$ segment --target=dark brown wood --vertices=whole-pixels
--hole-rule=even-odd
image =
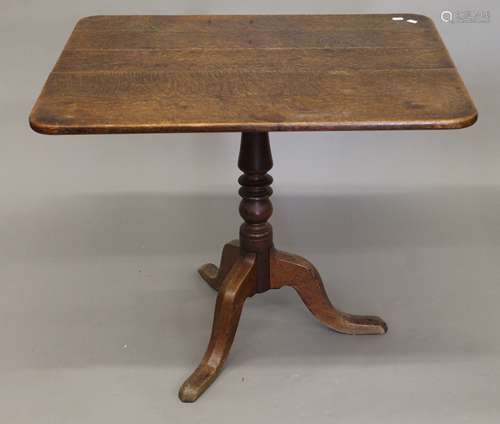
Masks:
[[[207,351],[199,366],[181,387],[179,396],[182,401],[193,402],[206,390],[219,374],[228,355],[238,324],[244,300],[257,292],[258,266],[255,255],[246,253],[241,248],[238,240],[234,240],[224,246],[220,268],[212,264],[206,264],[200,268],[200,275],[210,286],[219,291],[211,337]],[[319,274],[314,265],[302,257],[270,248],[270,288],[278,289],[284,286],[289,286],[295,289],[311,313],[324,325],[337,332],[354,335],[380,335],[387,333],[387,325],[382,319],[376,316],[348,314],[337,309],[330,302]]]
[[[380,318],[375,316],[355,315],[345,313],[335,308],[329,300],[320,276],[314,265],[300,256],[274,250],[271,259],[271,288],[277,289],[287,285],[295,289],[307,307],[318,320],[331,329],[341,333],[354,335],[367,334],[383,334],[387,332],[387,324]]]
[[[79,21],[31,113],[30,124],[34,130],[48,134],[76,134],[146,132],[241,131],[242,135],[238,165],[244,174],[239,178],[241,201],[239,210],[244,222],[240,229],[240,239],[225,245],[219,267],[207,263],[198,270],[202,278],[218,292],[211,336],[201,363],[180,388],[179,397],[184,402],[194,402],[218,376],[230,351],[245,299],[255,294],[286,286],[293,287],[316,318],[331,329],[345,334],[383,334],[388,330],[385,322],[377,316],[350,315],[335,308],[329,300],[318,272],[313,265],[302,257],[274,249],[272,228],[268,221],[274,211],[270,200],[272,177],[267,173],[273,166],[268,131],[295,130],[421,129],[461,128],[475,123],[477,112],[431,20],[425,16],[402,14],[403,20],[393,20],[394,15],[156,16],[93,16]]]
[[[431,19],[421,15],[402,14],[403,21],[391,20],[396,15],[377,15],[139,16],[93,16],[79,21],[32,111],[30,122],[33,129],[46,134],[93,133],[229,131],[336,130],[459,128],[470,125],[476,120],[477,112]]]
[[[237,259],[241,256],[239,240],[233,240],[225,245],[223,249],[219,269],[213,263],[207,263],[200,267],[198,271],[201,277],[215,290],[219,290],[225,277],[230,270]]]
[[[271,184],[274,179],[267,173],[273,165],[268,133],[242,133],[238,167],[243,173],[238,180],[241,186],[239,193],[242,198],[239,209],[240,214],[244,221],[240,228],[240,244],[242,249],[256,254],[257,292],[264,292],[270,288],[270,251],[273,246],[273,237],[272,226],[267,222],[271,216],[273,211],[272,203],[269,198],[272,194]]]
[[[207,351],[200,365],[182,386],[179,393],[180,400],[191,402],[197,399],[214,380],[220,371],[229,352],[238,324],[243,303],[247,297],[273,289],[289,286],[295,289],[307,307],[317,319],[332,330],[347,334],[384,334],[387,330],[387,324],[380,318],[375,316],[353,315],[338,310],[331,304],[317,270],[310,262],[301,257],[276,250],[273,245],[271,225],[267,222],[272,213],[272,207],[269,197],[272,193],[270,186],[272,179],[267,173],[273,166],[268,133],[242,133],[238,166],[245,173],[239,178],[241,198],[240,213],[244,221],[240,229],[240,240],[233,240],[224,246],[219,268],[209,262],[198,269],[201,277],[213,288],[219,292],[216,308],[212,334]]]
[[[188,379],[184,382],[179,391],[179,398],[185,402],[193,402],[204,392],[215,379],[221,370],[230,350],[237,328],[244,300],[255,293],[255,278],[254,274],[255,254],[248,253],[237,259],[225,277],[219,289],[215,311],[212,332],[207,350],[199,366]]]

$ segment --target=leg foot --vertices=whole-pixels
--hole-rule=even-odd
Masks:
[[[240,255],[240,245],[238,240],[233,240],[225,245],[223,249],[219,268],[211,263],[203,264],[198,270],[200,276],[214,289],[218,291],[224,278],[227,274]]]
[[[255,260],[255,254],[248,254],[237,259],[225,276],[223,281],[219,288],[219,293],[217,299],[211,336],[207,350],[198,367],[179,389],[179,399],[184,402],[194,402],[210,385],[214,381],[221,370],[230,350],[237,328],[245,299],[255,293],[255,280],[253,271]]]
[[[387,325],[381,318],[374,316],[352,315],[336,309],[331,303],[326,293],[324,286],[317,270],[310,262],[299,256],[277,251],[273,251],[271,267],[271,288],[279,288],[283,286],[290,286],[294,288],[313,315],[321,322],[334,331],[346,334],[383,334],[387,332]]]

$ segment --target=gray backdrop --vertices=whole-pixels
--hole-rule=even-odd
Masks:
[[[244,2],[224,1],[1,0],[0,29],[0,120],[1,128],[0,185],[0,422],[10,423],[253,423],[257,422],[318,423],[499,423],[500,343],[497,320],[500,297],[500,145],[498,141],[500,6],[494,1],[261,1]],[[47,137],[32,132],[27,125],[28,113],[78,17],[97,14],[348,13],[358,12],[420,12],[434,19],[477,105],[480,120],[474,127],[455,131],[304,133],[272,133],[275,214],[272,220],[278,247],[306,255],[320,269],[334,304],[347,311],[380,314],[389,323],[389,333],[382,337],[351,337],[332,333],[313,320],[294,293],[287,289],[256,297],[247,302],[231,355],[222,376],[196,404],[182,405],[177,398],[178,386],[197,364],[206,347],[216,295],[197,278],[196,267],[207,260],[217,260],[222,244],[236,235],[239,224],[236,193],[238,134],[133,135]],[[442,10],[482,10],[491,12],[490,24],[444,24],[439,18]]]

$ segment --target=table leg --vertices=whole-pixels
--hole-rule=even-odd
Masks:
[[[233,240],[225,245],[223,249],[219,269],[213,263],[208,263],[201,266],[198,270],[201,277],[214,289],[218,291],[225,277],[240,256],[240,245],[238,240]]]
[[[375,316],[353,315],[338,310],[330,302],[319,274],[315,267],[304,258],[274,249],[272,228],[268,221],[272,214],[273,209],[270,201],[272,177],[266,173],[273,167],[268,133],[243,133],[241,143],[238,165],[244,174],[238,179],[241,185],[239,193],[242,198],[239,210],[244,222],[240,228],[240,239],[228,243],[224,246],[219,268],[212,264],[204,264],[199,270],[201,277],[218,292],[211,337],[207,350],[199,366],[180,388],[179,397],[183,402],[193,402],[204,392],[215,379],[221,370],[230,350],[237,328],[243,305],[246,298],[268,290],[289,286],[294,288],[308,308],[318,320],[333,330],[347,334],[384,334],[387,330],[387,326],[381,318]]]
[[[337,309],[331,304],[320,276],[313,264],[299,256],[275,250],[272,255],[271,266],[271,288],[276,289],[286,286],[294,288],[310,311],[318,320],[331,329],[340,333],[355,335],[368,334],[383,334],[387,332],[387,325],[382,319],[376,316],[364,315],[354,315],[343,312]]]
[[[184,402],[194,402],[209,386],[215,379],[221,370],[230,350],[236,332],[244,301],[248,297],[253,295],[255,291],[255,278],[252,278],[251,272],[254,267],[255,255],[250,254],[243,257],[238,258],[226,275],[219,289],[214,316],[212,331],[207,350],[198,367],[184,383],[179,390],[179,399]]]

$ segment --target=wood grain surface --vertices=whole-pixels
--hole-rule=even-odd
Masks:
[[[432,21],[423,15],[272,15],[238,16],[98,16],[83,18],[78,22],[29,117],[33,130],[48,134],[154,132],[323,130],[414,129],[460,128],[473,124],[477,117],[476,109]],[[392,20],[396,16],[403,16],[403,21]]]

